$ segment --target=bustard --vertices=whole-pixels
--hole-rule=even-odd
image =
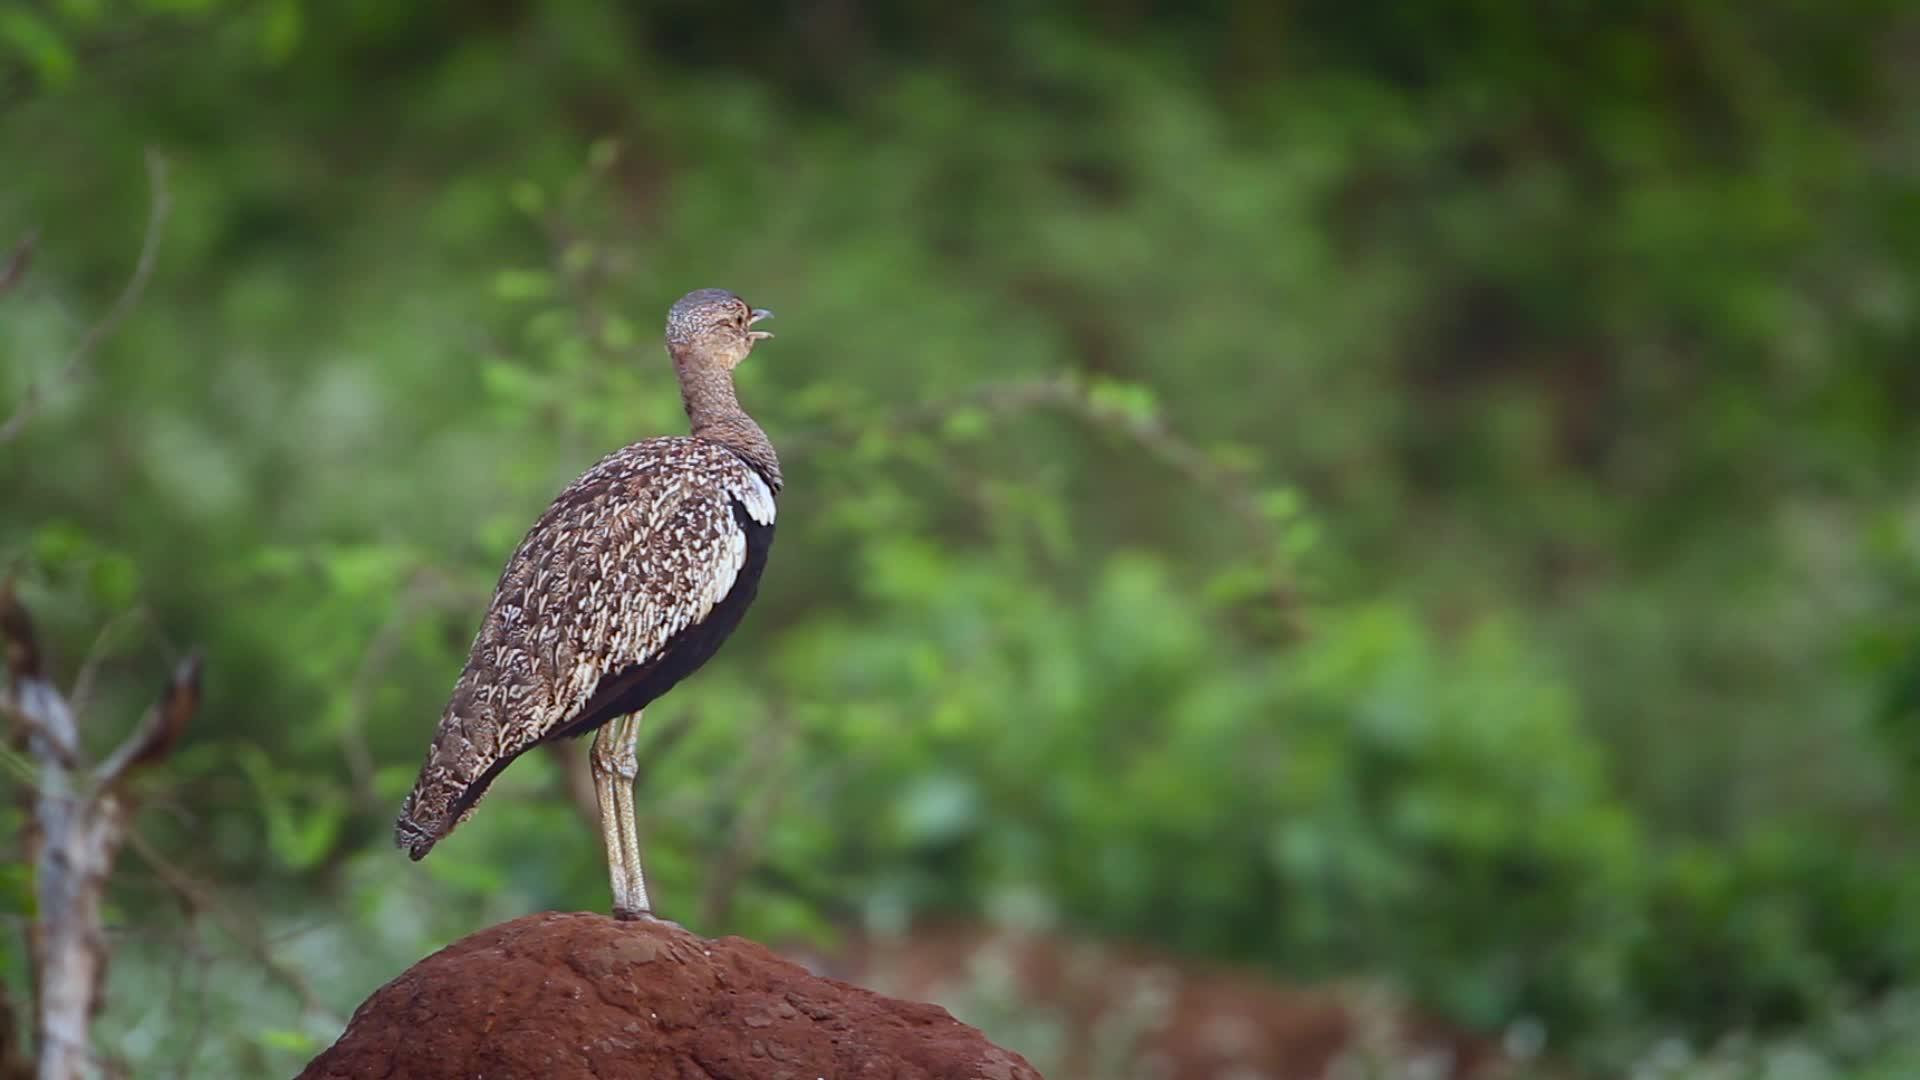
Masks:
[[[540,743],[596,732],[590,756],[617,918],[650,916],[633,807],[637,739],[642,710],[710,658],[739,622],[756,592],[772,539],[781,470],[769,438],[737,402],[731,372],[768,333],[753,326],[770,315],[725,290],[703,289],[680,298],[667,315],[666,336],[692,435],[646,439],[611,453],[562,490],[509,559],[396,826],[396,842],[417,860],[470,815],[491,781],[520,754]]]

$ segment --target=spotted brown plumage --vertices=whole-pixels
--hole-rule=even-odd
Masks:
[[[771,444],[734,398],[731,370],[768,333],[750,328],[766,315],[722,290],[701,290],[681,299],[669,313],[667,337],[694,434],[643,440],[607,455],[559,494],[510,557],[396,827],[396,842],[417,860],[469,816],[492,780],[520,754],[540,743],[597,731],[592,759],[614,886],[616,915],[648,912],[631,814],[632,746],[639,712],[707,660],[734,629],[754,596],[771,542],[781,474]]]

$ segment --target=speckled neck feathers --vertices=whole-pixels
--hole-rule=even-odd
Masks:
[[[721,363],[702,357],[692,350],[675,347],[671,350],[693,436],[721,444],[736,453],[762,476],[775,493],[781,490],[783,481],[778,457],[765,432],[738,403],[730,370]]]

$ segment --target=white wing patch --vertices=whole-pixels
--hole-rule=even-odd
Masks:
[[[734,486],[734,491],[752,519],[760,525],[772,525],[775,519],[775,502],[773,493],[763,477],[755,470],[747,468],[741,470],[745,475],[745,482]]]
[[[728,524],[710,547],[711,555],[705,567],[705,586],[701,591],[696,605],[687,612],[688,617],[682,627],[695,624],[705,619],[733,587],[745,563],[746,551],[745,533],[732,521],[730,513]]]
[[[588,706],[606,678],[649,664],[679,634],[704,619],[737,587],[747,559],[749,523],[769,529],[775,518],[775,490],[737,453],[714,441],[678,436],[645,440],[609,454],[563,490],[541,516],[508,561],[408,804],[417,831],[427,829],[428,841],[411,845],[416,856],[478,804],[474,784],[529,747],[565,729]]]
[[[579,712],[594,695],[603,679],[661,654],[676,635],[707,618],[736,585],[747,558],[747,536],[733,513],[737,501],[758,524],[771,525],[775,513],[772,489],[753,469],[730,461],[721,476],[703,476],[704,483],[687,483],[680,477],[670,477],[629,508],[635,528],[623,532],[627,542],[603,554],[603,576],[613,582],[626,582],[612,605],[600,604],[588,639],[607,643],[597,656],[589,647],[567,675],[566,689],[540,719],[540,728],[551,730]]]

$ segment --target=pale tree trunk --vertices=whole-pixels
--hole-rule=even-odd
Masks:
[[[154,705],[131,734],[99,766],[86,765],[73,709],[46,672],[30,620],[8,581],[0,587],[0,640],[4,641],[9,681],[4,703],[16,742],[22,744],[36,767],[29,815],[27,854],[34,867],[37,911],[29,930],[34,989],[34,1025],[38,1080],[82,1080],[103,1071],[91,1047],[90,1023],[101,1007],[108,956],[100,908],[113,863],[125,836],[129,801],[126,782],[134,769],[166,758],[198,704],[200,660],[192,655],[178,666]]]

